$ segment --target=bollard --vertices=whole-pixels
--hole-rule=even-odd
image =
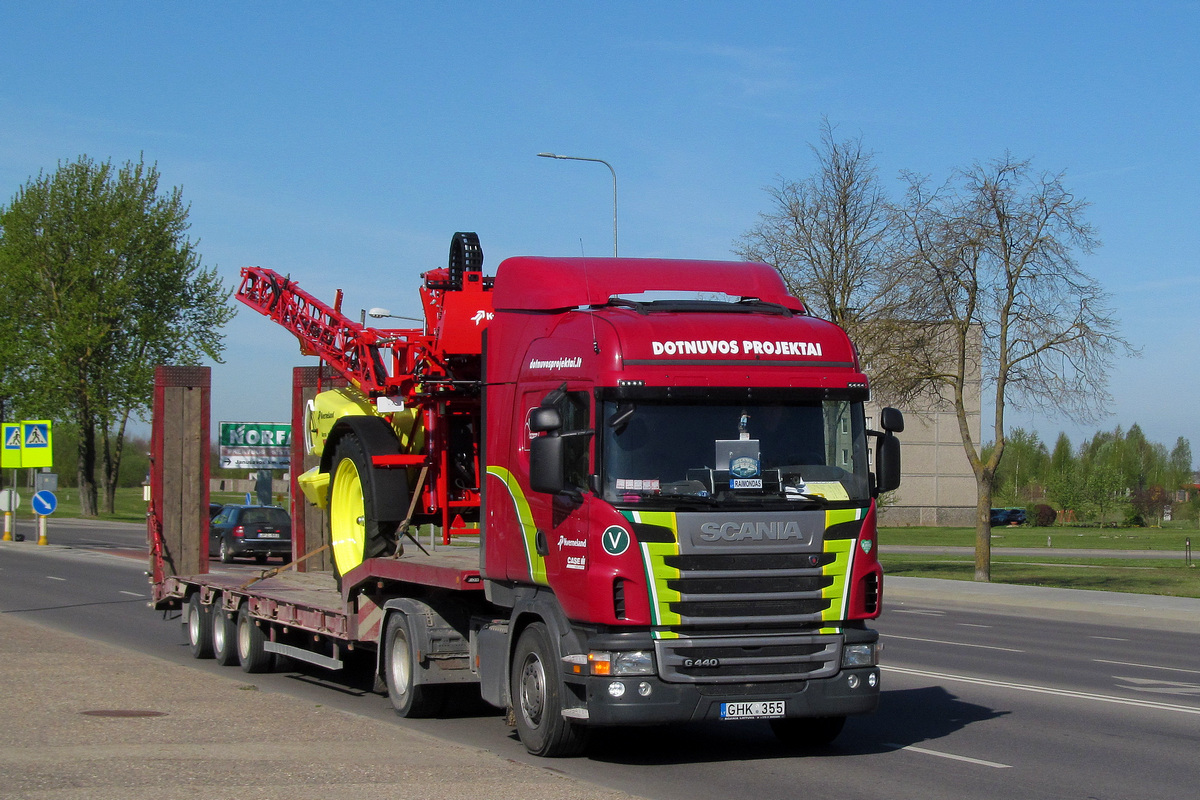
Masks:
[[[1185,540],[1185,565],[1190,567],[1194,566],[1192,558],[1191,540],[1189,536]]]
[[[12,530],[12,512],[6,511],[4,515],[4,528],[2,541],[13,541]]]
[[[48,543],[46,529],[46,516],[38,515],[38,538],[37,545],[47,545]]]

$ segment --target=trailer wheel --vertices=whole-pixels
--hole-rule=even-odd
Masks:
[[[512,664],[510,694],[514,708],[517,730],[522,743],[531,754],[547,757],[577,756],[587,745],[587,728],[564,718],[558,662],[548,630],[542,622],[530,624],[522,633],[517,643]]]
[[[213,623],[211,609],[203,604],[199,593],[193,593],[188,603],[186,628],[188,633],[189,645],[193,657],[199,659],[213,658]]]
[[[397,714],[402,717],[415,718],[434,716],[443,708],[446,694],[444,684],[415,684],[416,661],[413,643],[404,613],[396,612],[389,617],[385,631],[384,672],[389,698]]]
[[[219,665],[224,666],[231,666],[238,663],[238,657],[236,644],[237,632],[236,622],[227,611],[215,606],[212,615],[212,635],[213,655]]]
[[[341,577],[368,558],[390,555],[396,550],[396,522],[380,522],[374,519],[374,500],[370,481],[365,477],[372,468],[369,456],[357,436],[348,433],[339,441],[334,454],[329,493],[329,512],[331,536],[331,547],[336,576]]]
[[[273,654],[266,651],[264,645],[266,637],[262,629],[249,613],[249,603],[241,605],[238,613],[236,627],[237,655],[243,672],[258,673],[269,671],[273,664]]]
[[[846,720],[845,716],[832,716],[834,717],[790,718],[771,720],[770,724],[773,732],[779,740],[787,746],[805,749],[823,747],[832,743],[842,731]]]

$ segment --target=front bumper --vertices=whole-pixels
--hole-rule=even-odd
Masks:
[[[878,666],[843,670],[833,677],[799,682],[725,685],[668,684],[653,676],[638,676],[611,678],[589,677],[585,682],[588,725],[607,726],[653,724],[722,719],[721,708],[723,703],[769,700],[784,700],[786,717],[825,717],[871,713],[878,707],[880,675]],[[623,694],[617,698],[609,691],[612,684],[623,684]]]
[[[629,676],[567,675],[563,676],[579,707],[572,715],[598,726],[638,725],[723,719],[721,711],[724,703],[753,703],[757,701],[783,701],[783,717],[831,717],[872,713],[879,704],[881,676],[878,665],[840,667],[843,645],[875,644],[879,634],[871,629],[845,629],[841,635],[813,637],[824,649],[814,648],[814,656],[825,660],[807,676],[798,668],[787,676],[779,673],[735,680],[715,669],[709,676],[689,675],[663,662],[668,658],[678,662],[679,648],[660,648],[656,656],[658,674]],[[619,648],[610,636],[592,638],[591,649],[636,649],[628,639]],[[768,652],[771,639],[764,637],[758,650]],[[768,656],[762,669],[773,666]],[[778,712],[778,703],[768,707]]]

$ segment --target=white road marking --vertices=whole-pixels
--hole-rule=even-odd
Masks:
[[[1090,636],[1087,638],[1108,641],[1127,642],[1130,640],[1126,638],[1117,637],[1097,636]]]
[[[1011,768],[1011,765],[963,756],[932,750],[911,745],[902,745],[890,743],[884,743],[883,746],[901,750],[905,750],[932,756],[965,762],[978,765],[1001,769],[1006,768]]]
[[[145,594],[126,591],[120,591],[120,594],[140,598],[145,596]]]
[[[47,576],[47,579],[51,580],[62,581],[67,581],[67,579],[62,577],[52,576]]]
[[[1100,663],[1114,665],[1136,667],[1140,668],[1194,674],[1200,675],[1200,670],[1181,668],[1177,668],[1164,666],[1118,661],[1098,659],[1094,659],[1095,663]]]
[[[1180,695],[1200,696],[1200,684],[1118,676],[1113,676],[1114,680],[1127,682],[1132,690],[1150,693]]]
[[[923,615],[928,616],[944,616],[946,612],[922,610],[911,609],[890,609],[890,613]]]
[[[979,624],[971,623],[957,623],[957,625],[964,627],[968,627],[989,629],[994,626],[988,625]]]
[[[900,636],[892,634],[883,634],[882,637],[911,641],[968,647],[973,648],[993,650],[1016,653],[1024,653],[1024,650],[996,646],[932,639],[914,637]]]
[[[1068,690],[956,675],[885,665],[881,669],[916,676],[1000,688],[1071,698],[1088,700],[1196,715],[1200,715],[1200,707],[1187,706]]]

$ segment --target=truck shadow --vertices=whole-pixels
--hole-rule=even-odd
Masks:
[[[942,687],[883,691],[879,710],[875,714],[849,718],[841,735],[829,746],[800,750],[780,743],[766,722],[707,722],[671,726],[669,734],[661,728],[647,728],[594,731],[588,753],[592,760],[635,766],[803,757],[841,757],[889,752],[906,746],[938,740],[972,724],[998,718],[1009,713],[962,701]]]

